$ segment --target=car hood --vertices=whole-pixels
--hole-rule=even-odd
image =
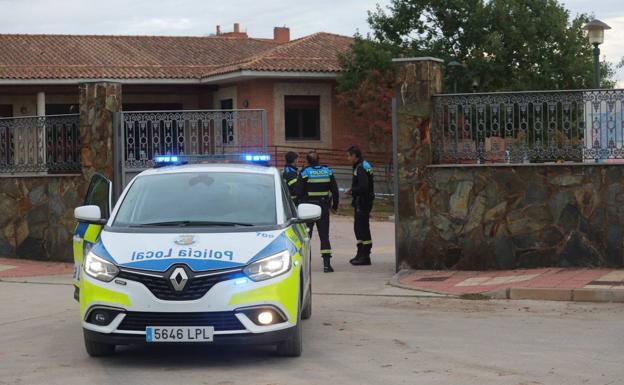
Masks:
[[[184,263],[194,271],[214,270],[241,267],[254,261],[288,249],[294,253],[296,249],[295,244],[302,241],[302,236],[295,231],[286,229],[271,231],[263,231],[220,233],[130,233],[103,231],[99,240],[92,249],[95,254],[114,263],[119,266],[136,269],[156,271],[167,271],[172,265]]]

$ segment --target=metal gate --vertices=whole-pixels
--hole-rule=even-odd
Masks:
[[[247,109],[240,110],[160,111],[126,112],[115,114],[114,173],[114,191],[116,198],[129,181],[140,172],[154,165],[153,158],[158,155],[174,155],[185,156],[192,161],[193,157],[200,159],[210,156],[249,152],[265,152],[267,147],[266,111]]]

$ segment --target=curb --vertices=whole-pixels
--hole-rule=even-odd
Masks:
[[[508,288],[484,293],[482,294],[490,299],[529,300],[543,300],[558,301],[581,302],[605,302],[624,303],[624,290],[596,289],[585,289],[581,288],[577,289],[538,288],[537,288]]]
[[[616,303],[624,303],[624,290],[598,289],[587,289],[581,288],[571,289],[549,288],[510,288],[502,289],[481,293],[451,293],[420,288],[400,283],[400,278],[410,273],[402,270],[393,276],[388,283],[389,285],[403,289],[433,293],[447,296],[448,298],[465,299],[490,299],[513,300],[531,300],[554,301],[583,302]]]
[[[425,292],[430,293],[437,294],[453,298],[459,298],[462,296],[456,293],[451,293],[439,291],[436,291],[429,289],[418,288],[400,283],[400,277],[404,275],[409,274],[401,270],[392,277],[387,283],[388,285],[399,288],[408,290]]]

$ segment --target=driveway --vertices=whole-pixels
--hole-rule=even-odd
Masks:
[[[353,253],[354,242],[349,219],[339,217],[332,222],[335,274],[322,274],[320,257],[314,261],[314,308],[312,318],[304,323],[304,354],[295,360],[276,357],[270,347],[225,349],[206,346],[176,347],[166,346],[120,348],[114,357],[99,359],[89,358],[84,351],[77,309],[67,277],[16,278],[12,280],[29,283],[0,282],[0,331],[0,384],[222,384],[557,384],[624,384],[624,305],[526,301],[464,301],[390,287],[385,284],[394,272],[393,227],[390,222],[374,222],[373,227],[375,250],[372,267],[351,267],[347,262]]]

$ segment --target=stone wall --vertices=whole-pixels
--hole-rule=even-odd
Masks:
[[[82,176],[70,176],[31,177],[15,178],[0,178],[0,257],[11,257],[47,260],[72,261],[72,234],[76,222],[73,216],[73,209],[82,204],[85,186]]]
[[[104,82],[81,84],[80,92],[81,174],[65,176],[58,175],[38,176],[0,177],[0,257],[13,257],[46,260],[73,261],[72,236],[76,222],[73,216],[74,208],[82,205],[92,175],[96,172],[100,172],[110,178],[113,174],[113,113],[121,110],[121,85],[117,83]]]
[[[419,182],[412,184],[412,201],[401,201],[400,212],[411,212],[415,215],[402,217],[399,233],[404,235],[398,240],[400,267],[435,269],[504,269],[555,266],[624,266],[623,251],[624,211],[624,167],[620,165],[573,165],[487,166],[428,167]]]

